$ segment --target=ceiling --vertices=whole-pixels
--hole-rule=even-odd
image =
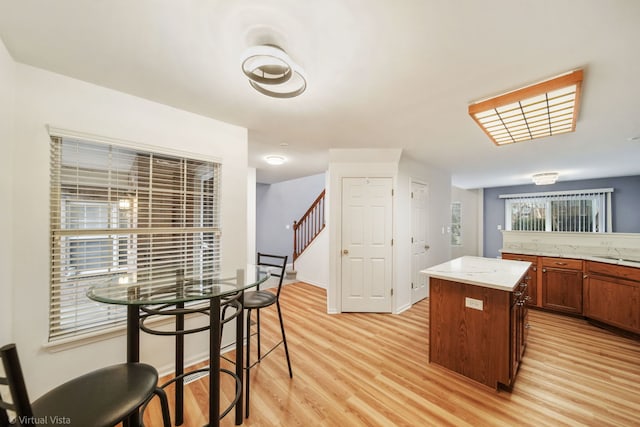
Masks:
[[[258,169],[258,181],[271,183],[326,171],[330,148],[401,148],[407,157],[451,173],[453,184],[465,189],[530,183],[532,173],[559,171],[561,181],[640,174],[640,24],[640,0],[459,0],[320,0],[135,0],[88,1],[84,0],[1,0],[0,5],[0,35],[14,60],[248,128],[250,164]],[[470,103],[578,68],[584,68],[582,103],[575,133],[496,147],[466,113]],[[245,48],[259,43],[276,43],[307,71],[308,90],[296,99],[272,99],[253,90],[241,70],[240,59]],[[278,167],[266,165],[262,157],[273,153],[286,155],[288,162]]]

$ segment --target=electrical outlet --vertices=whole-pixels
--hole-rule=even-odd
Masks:
[[[466,307],[482,311],[483,309],[483,300],[475,299],[467,297],[465,297],[465,307]]]

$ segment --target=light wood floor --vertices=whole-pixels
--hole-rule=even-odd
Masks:
[[[490,390],[460,376],[428,363],[428,300],[424,300],[400,315],[350,313],[335,315],[326,315],[326,295],[324,290],[302,283],[295,283],[284,287],[281,297],[294,377],[289,380],[283,348],[278,349],[251,371],[251,415],[243,424],[247,426],[505,426],[546,426],[575,425],[600,426],[640,426],[640,342],[617,336],[578,319],[531,310],[529,344],[512,392]],[[188,384],[186,394],[186,427],[200,427],[206,423],[207,378]],[[277,337],[275,309],[269,316],[264,310],[263,325],[274,325],[263,329],[263,337]],[[161,425],[157,404],[153,402],[145,414],[147,426]],[[233,414],[221,421],[224,426],[234,426]],[[223,379],[223,386],[230,394],[233,386]],[[224,394],[221,400],[228,401],[230,395]]]

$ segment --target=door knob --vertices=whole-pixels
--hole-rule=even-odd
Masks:
[[[348,249],[344,249],[343,252],[344,256],[345,255],[349,254],[349,250]]]
[[[429,245],[425,245],[424,248],[426,250],[430,249],[430,246]]]

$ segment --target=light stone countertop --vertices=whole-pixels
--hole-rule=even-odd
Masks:
[[[420,271],[430,277],[438,278],[473,285],[507,291],[513,291],[532,264],[530,262],[506,260],[494,258],[488,258],[468,256],[463,256],[438,265],[433,266]]]
[[[501,249],[499,253],[510,253],[523,255],[542,256],[549,257],[566,258],[600,262],[631,267],[640,268],[640,261],[628,259],[624,259],[621,257],[612,257],[587,254],[573,253],[567,254],[551,251],[530,250],[522,249]]]

